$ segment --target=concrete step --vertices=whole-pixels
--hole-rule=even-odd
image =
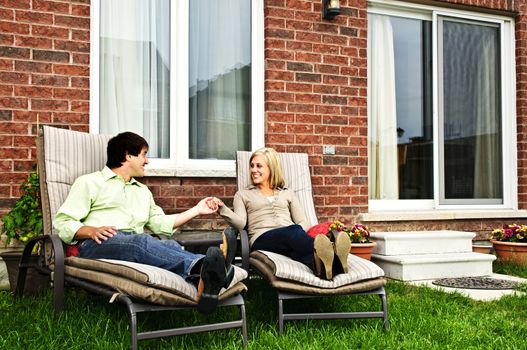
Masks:
[[[373,254],[371,260],[383,269],[386,277],[403,281],[412,281],[445,278],[461,277],[482,276],[492,274],[492,262],[496,259],[495,255],[468,252],[468,253],[419,254],[395,255],[387,256],[389,255]]]
[[[430,254],[453,253],[465,253],[472,252],[472,240],[476,233],[459,231],[450,231],[444,230],[442,231],[415,231],[393,232],[371,232],[371,239],[377,243],[373,253],[381,255],[393,256],[391,255]]]

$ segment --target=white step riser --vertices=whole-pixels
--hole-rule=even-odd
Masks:
[[[450,231],[420,231],[418,232],[372,232],[371,237],[377,244],[374,250],[375,254],[392,256],[393,255],[422,254],[459,253],[472,252],[472,240],[475,234],[470,232]]]
[[[415,259],[415,256],[399,256],[402,260],[394,259],[387,259],[388,257],[380,255],[373,255],[371,260],[383,269],[386,277],[403,281],[413,281],[443,278],[460,277],[483,276],[492,274],[492,263],[496,256],[476,253],[469,253],[461,255],[459,259],[452,258],[452,254],[441,254],[420,259]],[[405,261],[405,257],[411,258]]]

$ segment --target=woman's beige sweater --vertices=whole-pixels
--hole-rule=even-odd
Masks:
[[[275,189],[273,202],[263,195],[255,185],[248,188],[237,192],[234,197],[233,204],[233,210],[224,205],[220,207],[219,214],[226,220],[228,224],[239,230],[247,229],[251,246],[260,235],[268,231],[275,228],[290,226],[294,224],[298,224],[302,226],[304,230],[308,229],[308,223],[303,209],[299,201],[293,191],[288,189]]]

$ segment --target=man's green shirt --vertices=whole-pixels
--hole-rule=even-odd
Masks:
[[[166,215],[160,207],[155,204],[152,194],[148,188],[133,178],[128,182],[105,166],[103,170],[79,177],[72,186],[67,198],[60,208],[55,216],[54,225],[61,239],[68,244],[75,244],[74,234],[84,225],[99,227],[104,226],[114,226],[119,230],[139,233],[143,233],[145,227],[155,233],[171,235],[175,232],[173,225],[177,214]]]

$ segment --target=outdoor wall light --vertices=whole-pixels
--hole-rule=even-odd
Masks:
[[[322,0],[322,7],[323,17],[324,19],[331,20],[335,18],[339,13],[340,15],[340,5],[339,0]]]

